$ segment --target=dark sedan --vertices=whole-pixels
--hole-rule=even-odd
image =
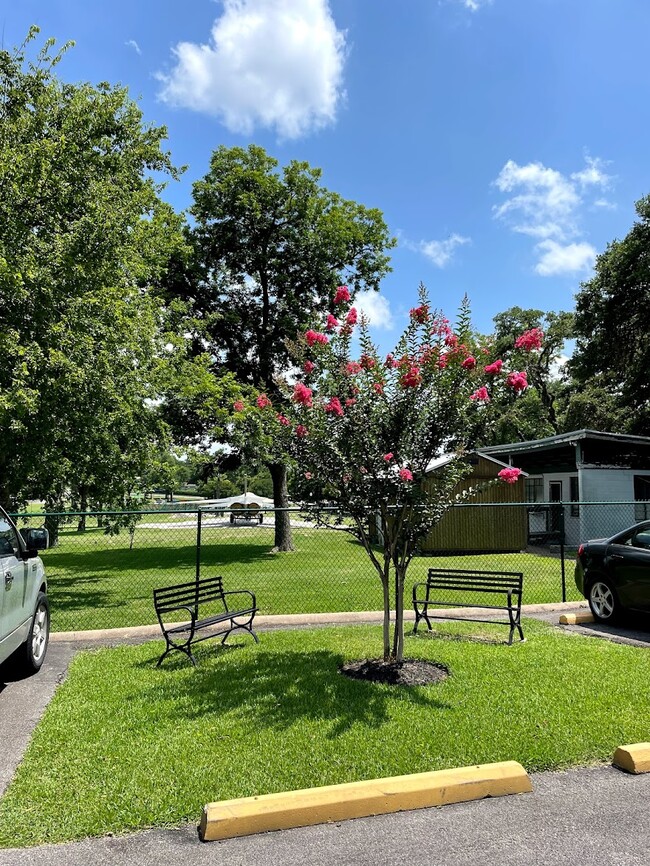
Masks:
[[[587,599],[594,617],[601,622],[612,622],[625,610],[650,614],[650,521],[644,521],[608,539],[595,539],[580,545],[575,566],[575,581],[578,589]]]

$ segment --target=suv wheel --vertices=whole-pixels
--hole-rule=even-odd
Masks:
[[[50,611],[48,599],[44,593],[40,592],[37,597],[35,610],[27,641],[19,649],[17,655],[17,663],[21,671],[27,674],[35,673],[39,671],[44,661],[49,639],[50,621]]]

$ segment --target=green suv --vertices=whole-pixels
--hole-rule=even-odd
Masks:
[[[0,507],[0,664],[11,657],[20,671],[27,674],[37,672],[43,664],[49,637],[50,614],[43,563],[37,551],[48,547],[48,533],[46,529],[26,528],[19,532],[11,519],[4,510]]]

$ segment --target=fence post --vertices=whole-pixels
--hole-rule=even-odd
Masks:
[[[197,512],[197,523],[196,546],[196,569],[195,578],[197,585],[200,578],[201,545],[202,516],[202,512],[199,505]]]
[[[564,567],[564,504],[563,501],[560,505],[560,559],[562,571],[562,601],[566,601],[566,575]]]

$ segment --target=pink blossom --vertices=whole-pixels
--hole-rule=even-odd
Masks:
[[[308,480],[310,480],[313,478],[313,474],[311,472],[307,471],[304,473],[304,477]]]
[[[257,398],[256,402],[258,407],[261,409],[263,409],[272,405],[270,400],[266,394],[260,394]]]
[[[334,298],[334,304],[346,303],[350,301],[351,296],[347,286],[344,285],[337,287],[336,292]]]
[[[399,476],[400,480],[409,482],[413,481],[413,476],[410,470],[406,468],[402,468],[399,472]]]
[[[409,314],[411,319],[416,322],[420,324],[424,324],[427,322],[429,314],[429,308],[427,304],[423,304],[419,306],[411,309]]]
[[[373,383],[372,387],[376,394],[380,395],[380,396],[384,394],[384,387],[383,383],[379,382],[374,382],[376,383]]]
[[[333,314],[328,314],[325,329],[330,332],[335,330],[339,326],[339,322]]]
[[[544,334],[540,328],[533,328],[521,334],[515,341],[515,348],[521,348],[526,351],[530,351],[541,348]]]
[[[299,382],[294,387],[294,392],[292,398],[294,402],[304,405],[308,408],[312,406],[312,397],[313,393],[311,389]]]
[[[471,356],[466,357],[460,365],[464,368],[470,370],[474,369],[476,366],[476,361],[475,357]]]
[[[392,452],[388,452],[387,454],[383,455],[383,457],[384,461],[388,462],[393,459],[394,455]]]
[[[422,346],[422,348],[419,360],[419,363],[424,366],[432,361],[436,356],[437,350],[429,345]]]
[[[438,317],[433,323],[431,330],[431,336],[449,336],[451,332],[449,320],[443,317]]]
[[[295,433],[298,438],[305,438],[308,434],[308,429],[303,425],[298,424],[295,429]]]
[[[244,410],[245,406],[244,402],[240,400],[238,400],[233,403],[233,407],[236,412],[240,412]]]
[[[350,407],[356,404],[356,402],[357,402],[355,398],[346,398],[345,402],[345,406],[349,408]]]
[[[509,466],[504,468],[498,473],[498,477],[505,482],[509,484],[514,484],[522,473],[521,469]]]
[[[280,413],[279,412],[276,416],[278,422],[283,426],[290,426],[291,423],[290,420]]]
[[[326,345],[329,341],[328,337],[324,334],[319,332],[314,331],[313,329],[309,329],[305,334],[305,338],[307,343],[310,347],[315,344],[319,344]]]
[[[352,307],[348,312],[346,318],[346,324],[350,326],[354,326],[357,322],[358,316],[356,308]]]
[[[303,371],[308,375],[311,374],[314,370],[315,369],[315,365],[312,361],[308,360],[304,363],[303,367]]]
[[[484,367],[484,372],[489,375],[494,375],[499,374],[501,370],[503,365],[503,361],[497,358],[493,363],[489,364]]]
[[[392,353],[388,353],[384,363],[384,367],[389,368],[393,368],[399,365]]]
[[[445,345],[452,348],[456,348],[458,344],[459,340],[457,336],[449,332],[445,339]]]
[[[370,356],[366,354],[362,354],[360,360],[360,364],[365,370],[369,370],[375,367],[376,363],[375,359]]]
[[[339,398],[335,396],[330,399],[329,402],[325,404],[324,408],[325,412],[331,413],[336,415],[340,417],[343,416],[344,412]]]
[[[438,365],[439,369],[444,369],[447,367],[448,361],[449,356],[448,353],[445,353],[441,354],[438,360]]]
[[[400,384],[403,388],[412,387],[416,387],[421,383],[422,379],[420,372],[420,368],[413,364],[400,378]]]
[[[342,477],[343,482],[347,484],[348,483],[351,481],[351,476],[348,474],[344,474]]]
[[[346,364],[345,370],[348,375],[354,375],[361,372],[362,368],[361,363],[355,361],[351,361]]]
[[[528,386],[527,375],[525,371],[518,372],[514,371],[509,373],[506,379],[506,385],[514,390],[516,394],[518,394],[525,390]]]
[[[471,394],[469,399],[473,401],[482,402],[486,403],[490,401],[490,397],[486,387],[482,386],[476,390],[473,394]]]

